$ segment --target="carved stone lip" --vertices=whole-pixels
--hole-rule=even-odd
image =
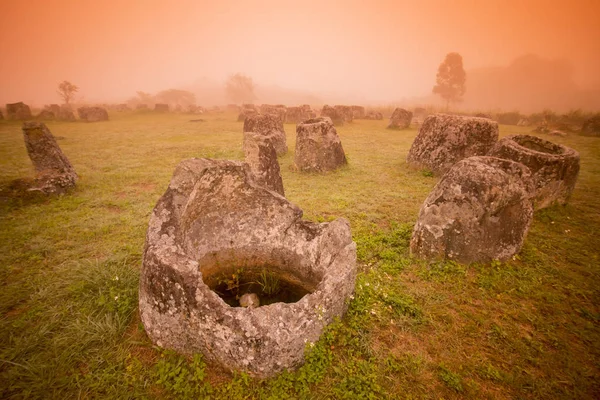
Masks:
[[[223,160],[192,159],[181,162],[176,169],[168,189],[158,202],[150,219],[140,279],[140,317],[151,340],[159,346],[174,349],[185,354],[202,353],[207,360],[230,370],[244,371],[255,376],[265,377],[299,366],[303,361],[306,344],[317,340],[327,325],[346,311],[348,299],[353,292],[356,276],[356,245],[352,240],[348,221],[342,219],[320,224],[303,221],[301,210],[278,194],[257,185],[247,163]],[[274,272],[289,279],[295,279],[309,286],[309,293],[294,303],[277,303],[253,308],[231,307],[211,289],[204,280],[221,268],[225,269],[233,267],[273,267]]]
[[[578,152],[571,148],[531,135],[513,135],[502,138],[489,150],[488,155],[511,160],[524,164],[531,170],[536,187],[535,200],[535,210],[547,207],[555,203],[562,204],[567,203],[575,186],[580,168],[580,157]]]

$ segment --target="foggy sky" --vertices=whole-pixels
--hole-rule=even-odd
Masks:
[[[0,104],[19,101],[37,105],[60,102],[55,90],[59,82],[68,80],[81,87],[77,97],[87,101],[120,101],[132,96],[139,90],[154,92],[164,89],[184,87],[200,79],[222,82],[231,74],[240,72],[251,76],[257,85],[273,85],[323,95],[343,95],[369,102],[383,103],[430,94],[438,66],[448,52],[461,53],[466,70],[507,65],[520,55],[532,53],[550,59],[565,59],[571,65],[573,82],[579,86],[600,88],[600,25],[597,20],[600,10],[600,0],[526,0],[380,1],[256,0],[252,1],[148,0],[49,0],[21,1],[1,0],[0,22]]]

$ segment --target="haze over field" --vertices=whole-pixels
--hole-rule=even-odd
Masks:
[[[199,104],[207,105],[229,103],[221,87],[229,75],[240,72],[252,77],[257,86],[258,103],[357,103],[362,104],[431,103],[439,100],[431,94],[438,66],[449,52],[461,53],[467,74],[467,89],[462,107],[474,109],[504,108],[532,111],[548,107],[556,109],[600,109],[600,25],[597,21],[600,5],[597,0],[575,0],[567,3],[554,0],[358,1],[350,0],[330,1],[308,0],[298,2],[275,0],[239,1],[153,1],[34,0],[30,1],[3,1],[0,16],[0,45],[4,52],[0,65],[0,104],[21,101],[34,105],[60,102],[55,90],[59,82],[67,79],[80,87],[79,100],[90,102],[121,102],[141,91],[153,93],[170,88],[193,90]]]

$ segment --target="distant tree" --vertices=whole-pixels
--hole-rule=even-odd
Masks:
[[[65,80],[66,81],[64,81],[58,85],[58,90],[57,92],[67,105],[68,105],[73,98],[76,92],[78,91],[79,87]]]
[[[448,109],[450,102],[456,102],[460,101],[465,92],[466,73],[463,67],[462,55],[453,52],[446,55],[445,59],[438,68],[436,79],[436,84],[433,88],[433,93],[438,94],[446,101],[446,108]]]
[[[226,82],[226,92],[227,96],[232,102],[237,103],[252,103],[256,98],[254,91],[255,87],[252,78],[242,74],[238,73],[237,74],[230,76]]]
[[[167,89],[169,90],[164,90],[156,94],[156,101],[160,103],[166,103],[172,106],[181,105],[179,106],[185,107],[190,105],[195,104],[196,100],[195,96],[192,92],[184,90],[176,89]]]

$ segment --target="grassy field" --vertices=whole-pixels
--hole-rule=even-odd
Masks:
[[[359,399],[374,398],[570,399],[600,398],[600,138],[573,136],[550,139],[574,148],[581,153],[581,173],[570,204],[538,211],[522,251],[511,262],[466,266],[450,262],[427,263],[408,257],[408,242],[421,204],[438,180],[425,171],[410,169],[404,160],[417,130],[387,131],[385,121],[358,121],[338,129],[350,165],[327,175],[292,172],[295,125],[285,125],[290,152],[280,160],[287,199],[301,207],[309,221],[327,221],[340,217],[349,218],[358,248],[359,275],[354,299],[345,318],[331,326],[317,344],[307,348],[307,363],[297,371],[260,381],[239,373],[232,375],[206,364],[201,357],[185,358],[151,345],[137,316],[138,277],[148,219],[157,200],[166,189],[175,166],[183,159],[194,157],[242,159],[242,125],[229,113],[203,117],[205,122],[189,122],[190,115],[113,114],[107,123],[47,123],[81,178],[76,189],[68,195],[50,199],[16,196],[10,185],[14,179],[33,177],[33,168],[27,156],[19,123],[0,121],[0,282],[0,398],[184,398],[263,399],[312,398]],[[501,125],[501,135],[527,132],[528,128]]]

